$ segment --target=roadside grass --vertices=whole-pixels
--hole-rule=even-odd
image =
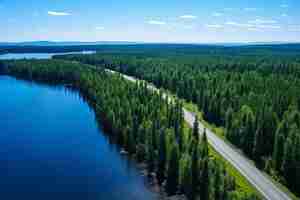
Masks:
[[[260,198],[260,199],[264,199],[260,192],[255,188],[252,185],[241,173],[236,170],[236,168],[227,161],[218,153],[215,150],[212,146],[208,146],[210,147],[210,155],[215,159],[218,161],[223,163],[225,167],[228,174],[234,178],[237,186],[237,190],[239,194],[253,194]]]
[[[204,126],[212,131],[216,134],[221,138],[226,141],[227,140],[225,136],[225,129],[222,127],[217,127],[214,125],[210,124],[206,121],[204,120],[203,113],[199,111],[196,105],[190,102],[185,102],[187,101],[183,100],[184,103],[183,104],[185,109],[191,112],[192,112],[197,115],[198,119]]]
[[[236,179],[236,183],[241,193],[245,192],[247,193],[251,193],[255,194],[262,199],[264,199],[263,198],[260,192],[255,188],[252,185],[244,176],[237,171],[233,165],[227,161],[217,152],[216,152],[212,146],[210,146],[210,150],[211,156],[223,163],[225,164],[227,172],[233,177]],[[198,116],[198,120],[207,128],[214,132],[215,134],[221,138],[228,144],[231,146],[233,145],[226,139],[225,135],[225,129],[222,127],[217,127],[214,125],[210,124],[206,121],[204,120],[203,115],[203,114],[198,108],[195,104],[182,100],[183,102],[184,108],[189,111],[192,112]],[[300,198],[296,197],[289,189],[278,181],[275,180],[279,178],[277,177],[271,176],[265,172],[263,170],[262,172],[266,176],[277,186],[287,194],[291,199],[296,200],[300,200]],[[255,165],[251,160],[249,161],[254,165]],[[173,98],[177,98],[174,96],[173,94]]]
[[[274,175],[275,176],[272,176],[263,171],[264,175],[270,177],[270,180],[278,187],[283,191],[293,200],[300,200],[300,197],[298,197],[289,190],[286,186],[279,182],[281,181],[277,179],[279,179],[278,176]]]
[[[260,198],[258,199],[264,199],[260,192],[254,188],[250,182],[241,174],[237,171],[233,165],[232,165],[227,161],[217,152],[215,150],[211,145],[209,145],[209,149],[210,157],[216,160],[219,162],[223,163],[224,166],[228,174],[235,179],[236,186],[236,190],[235,194],[239,196],[240,195],[242,196],[246,194],[251,195],[253,194],[254,195],[258,197]],[[185,122],[184,132],[192,131],[191,130],[192,127],[191,127]]]
[[[248,194],[253,194],[260,198],[260,199],[264,199],[261,194],[244,176],[231,164],[226,160],[210,145],[209,146],[210,151],[210,156],[217,160],[218,161],[223,163],[229,175],[233,177],[235,179],[237,187],[237,191],[239,195]],[[206,128],[210,129],[220,137],[225,140],[226,140],[225,136],[225,132],[224,128],[219,128],[215,126],[210,124],[203,119],[203,113],[199,111],[197,106],[194,104],[190,102],[180,99],[183,103],[183,107],[188,111],[192,112],[198,116],[198,120],[200,120]],[[168,91],[163,90],[166,94],[167,92],[168,97],[174,100],[179,97],[177,97]],[[192,128],[186,123],[185,122],[186,126],[185,131],[190,131],[188,130]]]
[[[244,176],[229,162],[222,157],[211,145],[209,145],[210,153],[213,158],[223,163],[224,163],[226,170],[230,176],[234,177],[236,182],[238,195],[251,194],[255,195],[261,199],[265,199],[262,195]],[[171,102],[173,102],[177,99],[183,102],[183,106],[186,110],[191,112],[197,115],[202,124],[207,128],[214,132],[218,136],[231,146],[234,146],[225,138],[225,129],[222,127],[217,127],[211,124],[204,120],[203,114],[194,103],[187,101],[178,97],[169,91],[162,88],[158,89],[167,95]],[[300,198],[297,197],[285,186],[266,173],[262,171],[266,176],[270,177],[270,180],[287,194],[291,199],[296,200],[300,200]],[[185,131],[190,131],[191,127],[185,122]],[[152,86],[155,86],[151,83],[148,83]],[[142,81],[141,79],[137,81]]]

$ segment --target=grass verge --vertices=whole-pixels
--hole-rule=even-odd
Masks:
[[[210,153],[212,157],[221,162],[223,162],[229,175],[235,178],[239,193],[242,194],[248,193],[249,194],[253,194],[262,199],[264,199],[261,193],[242,175],[231,163],[226,160],[210,145],[209,147],[210,149]],[[195,113],[198,117],[198,118],[204,126],[212,131],[218,136],[224,140],[227,143],[232,146],[230,142],[226,139],[225,134],[225,129],[222,127],[217,127],[214,125],[210,124],[204,120],[202,112],[198,110],[198,107],[194,104],[190,102],[188,102],[182,99],[180,99],[183,103],[184,108],[189,111]],[[291,199],[296,200],[300,200],[300,199],[295,196],[294,194],[289,191],[289,189],[277,181],[275,181],[272,177],[267,174],[263,172],[265,174],[270,177],[270,180],[287,194]],[[179,98],[177,96],[173,94],[169,91],[162,88],[159,89],[164,92],[171,100],[172,101]],[[192,128],[187,125],[186,129]]]
[[[263,198],[260,192],[255,188],[252,185],[244,176],[237,171],[233,165],[226,160],[217,152],[216,152],[212,146],[210,146],[210,150],[211,156],[212,156],[219,161],[224,163],[229,174],[236,179],[236,182],[240,191],[240,192],[244,192],[256,194],[259,197],[263,199]],[[197,106],[191,102],[187,102],[183,100],[185,109],[196,114],[204,126],[212,131],[218,136],[224,140],[224,141],[232,146],[230,142],[226,139],[225,134],[225,129],[222,127],[217,127],[214,125],[210,124],[204,120],[202,112],[198,110]],[[273,183],[288,195],[291,199],[296,200],[300,200],[300,198],[296,197],[292,192],[290,192],[288,188],[279,182],[275,180],[268,174],[262,171],[266,176],[268,176]],[[173,98],[177,98],[174,95]]]

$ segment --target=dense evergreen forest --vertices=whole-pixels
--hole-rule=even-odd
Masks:
[[[261,45],[229,44],[161,44],[157,43],[149,44],[119,44],[111,45],[107,44],[97,45],[87,44],[79,45],[66,45],[63,43],[55,45],[30,45],[30,42],[26,45],[22,44],[18,45],[5,45],[0,43],[0,54],[9,53],[57,53],[66,52],[89,51],[96,51],[107,54],[115,53],[125,54],[123,53],[134,55],[175,55],[185,55],[189,54],[198,55],[204,54],[215,55],[225,55],[229,56],[238,55],[251,55],[260,56],[271,55],[300,56],[300,44],[283,44],[277,45],[267,44]]]
[[[195,122],[194,128],[190,130],[185,126],[183,116],[182,103],[178,101],[170,103],[167,99],[164,99],[161,93],[148,90],[145,83],[132,83],[127,81],[117,74],[111,74],[100,68],[97,69],[90,65],[67,61],[59,60],[21,60],[17,61],[0,61],[0,70],[2,74],[8,74],[19,78],[52,84],[64,84],[71,85],[76,89],[78,89],[94,108],[98,120],[107,130],[110,137],[133,157],[138,161],[146,164],[149,178],[156,179],[159,185],[161,185],[169,195],[180,194],[185,194],[187,198],[192,200],[197,199],[206,200],[210,199],[223,200],[231,199],[235,200],[258,199],[252,194],[248,194],[240,190],[237,187],[233,178],[229,176],[223,164],[210,157],[207,139],[205,132],[201,138],[198,133],[198,122]]]
[[[146,80],[158,86],[169,90],[186,100],[194,102],[202,110],[205,120],[225,129],[225,138],[244,151],[249,158],[253,159],[259,168],[263,169],[277,179],[288,186],[295,194],[300,195],[300,75],[300,60],[298,48],[291,49],[285,46],[261,48],[249,47],[225,49],[221,50],[215,47],[206,49],[196,54],[189,50],[185,55],[177,51],[163,51],[149,53],[145,52],[135,55],[130,52],[116,53],[102,52],[92,55],[77,55],[59,56],[55,58],[76,61],[114,70]]]

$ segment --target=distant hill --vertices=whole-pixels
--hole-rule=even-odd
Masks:
[[[83,42],[71,41],[63,42],[45,41],[32,41],[30,42],[0,42],[0,46],[72,46],[91,45],[124,45],[137,44],[137,42],[118,41],[105,41],[87,42]]]
[[[61,42],[51,41],[30,41],[28,42],[0,42],[0,46],[45,46],[43,47],[52,46],[80,46],[85,45],[83,46],[102,45],[123,45],[144,44],[166,44],[170,45],[172,44],[177,45],[181,43],[153,43],[139,42],[119,41],[100,41],[90,42],[70,41]],[[300,44],[300,43],[295,43],[283,42],[277,41],[279,42],[273,41],[275,42],[253,42],[237,43],[239,42],[233,43],[202,43],[183,43],[181,44],[187,45],[191,45],[220,46],[230,47],[239,46],[247,46],[268,45],[274,45],[295,44]]]
[[[253,55],[281,55],[300,56],[300,43],[269,42],[263,43],[212,43],[200,44],[192,43],[188,44],[178,43],[152,43],[117,41],[80,42],[73,41],[65,42],[41,41],[34,41],[32,42],[8,43],[0,43],[0,54],[11,53],[61,53],[68,52],[91,51],[106,53],[122,53],[126,52],[128,54],[150,54],[154,55],[165,54],[173,54],[182,55],[186,54],[195,55],[204,54],[215,55],[224,54],[233,56],[236,55],[246,55],[244,56]]]

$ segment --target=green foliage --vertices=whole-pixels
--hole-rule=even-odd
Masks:
[[[163,182],[165,178],[165,174],[167,162],[167,154],[166,139],[165,132],[161,131],[160,136],[159,145],[159,149],[158,166],[157,173],[158,183],[161,185]]]
[[[294,53],[286,52],[289,48],[285,46],[263,47],[221,49],[217,47],[199,47],[181,49],[180,47],[175,51],[167,51],[163,48],[157,54],[144,51],[140,54],[124,53],[108,53],[89,55],[78,55],[62,56],[58,58],[74,60],[84,63],[92,64],[101,67],[114,70],[143,79],[172,92],[179,97],[196,104],[203,112],[204,119],[210,123],[225,127],[225,138],[241,149],[262,169],[266,169],[270,172],[275,170],[277,175],[299,196],[300,192],[297,181],[290,177],[289,172],[294,171],[299,164],[300,160],[299,156],[300,148],[298,147],[299,127],[300,89],[300,61]],[[290,169],[284,164],[287,159],[294,168]],[[290,157],[286,155],[287,151],[294,154]],[[292,124],[296,124],[295,130],[291,130]],[[297,170],[294,178],[300,176]],[[175,132],[177,137],[178,131],[176,127]]]
[[[95,110],[97,118],[108,131],[110,137],[131,155],[141,162],[144,162],[147,166],[148,172],[156,176],[160,184],[165,186],[167,192],[171,195],[182,192],[190,199],[195,199],[199,197],[204,200],[216,196],[221,199],[229,199],[230,195],[237,193],[234,179],[228,175],[222,164],[215,161],[209,157],[209,152],[206,131],[201,139],[197,139],[196,135],[198,127],[196,123],[195,130],[188,131],[184,126],[182,103],[178,102],[171,103],[164,99],[160,93],[155,92],[148,90],[145,84],[141,83],[134,84],[125,80],[119,75],[109,73],[102,69],[97,69],[92,66],[71,62],[55,60],[22,60],[18,61],[5,61],[3,65],[8,66],[8,73],[17,77],[31,80],[44,82],[52,84],[65,84],[79,90]],[[243,199],[238,196],[234,199]],[[217,188],[213,188],[219,183]]]
[[[209,187],[210,183],[209,174],[208,162],[209,162],[207,158],[205,158],[201,164],[202,164],[202,168],[200,182],[200,199],[207,200],[209,199]]]
[[[167,173],[166,186],[166,191],[169,193],[167,194],[173,195],[177,193],[179,184],[179,149],[177,144],[173,144],[172,148],[171,155],[170,159]]]
[[[197,142],[193,142],[192,151],[192,156],[191,173],[191,194],[188,196],[191,196],[191,199],[196,199],[198,195],[199,191],[199,187],[201,182],[200,179],[200,155],[198,147],[198,143]]]
[[[198,118],[196,115],[195,120],[193,126],[193,136],[196,140],[197,142],[199,139],[199,123]]]

